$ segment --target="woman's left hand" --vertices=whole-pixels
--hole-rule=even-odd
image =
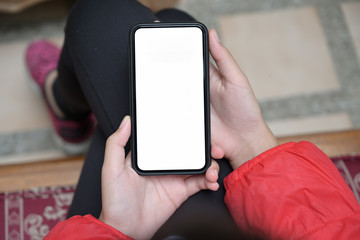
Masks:
[[[99,219],[105,223],[117,229],[123,233],[135,239],[150,239],[155,233],[175,211],[187,198],[201,190],[208,189],[215,191],[219,188],[217,181],[218,177],[219,167],[215,161],[212,161],[212,165],[204,175],[192,175],[140,176],[133,169],[131,165],[131,153],[125,157],[125,152],[124,148],[130,136],[131,128],[130,117],[126,116],[123,120],[118,130],[108,138],[106,145],[105,157],[102,172],[102,212]]]

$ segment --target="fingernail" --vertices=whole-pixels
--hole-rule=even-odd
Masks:
[[[213,173],[218,176],[218,171],[219,170],[215,169],[214,168]]]
[[[126,115],[123,119],[119,127],[120,128],[121,128],[127,123],[130,118],[130,116]]]
[[[214,30],[214,34],[215,38],[218,42],[221,42],[218,35],[216,30]]]

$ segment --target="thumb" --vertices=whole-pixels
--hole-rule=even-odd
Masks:
[[[125,147],[127,142],[129,139],[131,132],[130,116],[125,116],[120,125],[119,129],[115,132],[107,139],[106,144],[104,163],[104,168],[106,165],[106,167],[114,170],[117,169],[119,170],[119,164],[124,164],[125,160],[125,151],[124,147]]]

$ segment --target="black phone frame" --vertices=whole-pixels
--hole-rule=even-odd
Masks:
[[[188,175],[203,174],[207,170],[211,163],[211,144],[210,135],[211,137],[210,129],[210,101],[209,78],[209,54],[208,31],[205,25],[199,22],[156,22],[152,23],[140,23],[131,28],[129,32],[129,62],[130,96],[130,112],[132,129],[130,141],[132,162],[133,169],[140,175]],[[143,170],[138,167],[137,160],[137,142],[136,111],[136,90],[135,83],[136,79],[135,74],[135,32],[141,28],[176,28],[178,27],[197,27],[202,31],[203,39],[203,55],[204,77],[203,81],[204,93],[204,104],[205,148],[205,165],[200,169],[190,169],[168,170]]]

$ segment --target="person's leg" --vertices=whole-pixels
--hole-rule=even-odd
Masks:
[[[149,9],[134,0],[105,0],[101,1],[93,0],[79,0],[73,8],[68,18],[65,33],[65,43],[59,65],[59,72],[64,68],[69,72],[72,72],[74,77],[62,77],[60,73],[57,82],[55,91],[59,103],[62,103],[62,108],[72,115],[79,112],[86,112],[86,102],[95,115],[102,129],[107,137],[116,130],[122,118],[129,113],[128,44],[128,31],[134,25],[141,22],[153,22],[156,18]],[[80,88],[85,96],[78,95]],[[77,106],[73,102],[79,103]]]
[[[180,21],[195,21],[192,17],[184,12],[173,9],[161,11],[155,15],[147,8],[134,0],[116,1],[105,1],[101,3],[89,0],[78,2],[70,14],[65,32],[65,39],[58,64],[56,79],[51,86],[55,101],[54,105],[60,109],[61,115],[68,119],[75,120],[80,120],[86,117],[92,111],[95,115],[106,136],[110,135],[124,116],[129,113],[128,94],[128,60],[127,56],[128,32],[131,26],[141,22],[152,22],[157,19],[164,21]],[[102,9],[106,13],[98,12]],[[120,21],[122,24],[113,24]]]
[[[65,40],[59,61],[57,70],[58,74],[53,86],[53,92],[58,106],[62,111],[66,117],[73,119],[81,119],[93,110],[100,121],[100,125],[104,129],[112,129],[114,124],[108,122],[109,118],[103,119],[103,114],[99,112],[97,100],[104,99],[104,95],[108,95],[109,91],[99,91],[99,87],[107,83],[105,82],[111,82],[111,89],[114,91],[113,77],[105,80],[98,81],[95,79],[91,81],[89,70],[84,70],[89,76],[78,77],[75,72],[81,72],[82,65],[84,66],[89,64],[89,62],[94,62],[99,65],[103,59],[101,58],[86,57],[87,53],[82,60],[73,61],[74,56],[79,48],[73,45],[74,40],[78,36],[72,36],[72,30],[75,27],[67,27]],[[118,48],[127,50],[124,45],[127,41],[126,29],[130,26],[138,22],[159,19],[164,20],[181,19],[181,21],[195,21],[192,17],[186,13],[175,9],[169,9],[161,11],[154,16],[149,10],[138,3],[133,3],[133,8],[138,8],[138,16],[132,20],[134,13],[129,12],[128,17],[126,21],[132,22],[125,27],[125,32],[119,30],[118,36],[113,36],[114,32],[107,36],[108,42],[101,41],[100,46],[109,45],[114,49]],[[113,72],[117,68],[122,67],[118,71],[122,73],[118,75],[118,83],[127,83],[123,80],[128,76],[127,68],[128,66],[127,59],[119,57],[125,55],[122,50],[122,55],[118,55],[118,58],[113,58],[108,70]],[[128,90],[127,86],[116,90],[119,96],[126,95]],[[78,10],[73,10],[72,15],[77,15]],[[115,98],[112,102],[122,103]],[[140,17],[146,13],[147,17],[143,19]],[[121,46],[114,47],[114,41],[117,45],[121,43]],[[90,82],[92,86],[86,86],[86,82]],[[77,6],[76,9],[82,9],[81,6]],[[82,26],[78,26],[77,29],[83,29]],[[125,109],[120,112],[129,112]],[[128,104],[117,104],[124,106]],[[79,18],[70,16],[69,18]],[[103,34],[98,33],[100,37]],[[88,54],[93,51],[92,48]],[[87,98],[83,92],[86,92]],[[88,104],[88,98],[91,106]],[[117,67],[113,66],[118,63]],[[106,133],[111,131],[105,130]],[[106,56],[110,59],[112,57]],[[109,112],[115,112],[110,110]]]
[[[177,9],[171,8],[169,9],[164,9],[156,13],[155,15],[158,19],[159,21],[164,22],[195,22],[196,20],[196,19],[192,17],[192,16],[185,12]]]
[[[58,107],[63,115],[67,118],[74,119],[80,119],[87,115],[92,111],[86,99],[77,77],[75,73],[74,66],[70,54],[69,45],[65,39],[59,60],[57,68],[57,75],[53,85],[52,86],[52,91],[54,95],[55,103],[53,107]]]
[[[33,77],[33,85],[41,91],[48,108],[55,132],[55,141],[66,153],[75,154],[83,153],[88,147],[88,143],[94,128],[95,120],[90,113],[92,111],[95,115],[106,136],[110,135],[117,127],[124,115],[129,113],[127,45],[128,45],[128,31],[131,26],[141,22],[151,22],[157,19],[150,10],[135,0],[106,0],[102,1],[90,0],[79,0],[69,16],[65,32],[65,39],[61,54],[59,48],[46,41],[37,41],[30,44],[26,52],[26,59],[27,65]]]
[[[98,218],[101,210],[101,170],[104,156],[105,142],[108,136],[113,133],[124,116],[129,114],[128,30],[134,25],[141,22],[152,22],[156,20],[156,16],[147,8],[134,0],[106,0],[102,1],[94,0],[79,0],[70,13],[65,30],[65,41],[58,67],[59,74],[55,91],[60,105],[67,115],[76,115],[87,111],[87,108],[92,110],[98,121],[99,127],[93,137],[92,143],[86,157],[82,171],[68,216],[91,214]]]

